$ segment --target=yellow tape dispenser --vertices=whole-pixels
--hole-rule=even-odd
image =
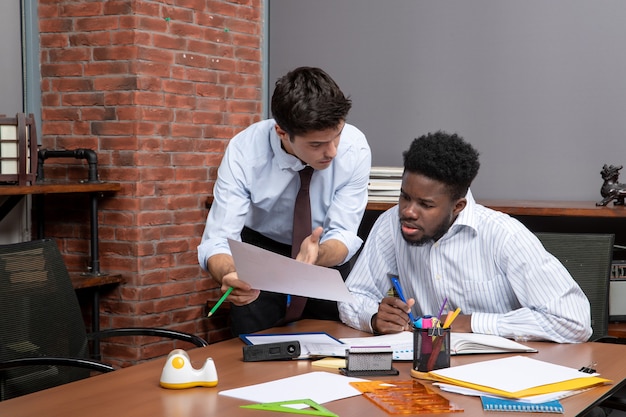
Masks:
[[[170,389],[181,389],[195,387],[213,387],[217,385],[218,379],[215,365],[212,358],[208,358],[201,369],[194,369],[187,352],[181,349],[175,349],[169,353],[160,378],[160,386]]]

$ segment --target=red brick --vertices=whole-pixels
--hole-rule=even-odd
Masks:
[[[54,34],[42,34],[40,37],[40,43],[42,47],[51,48],[67,47],[70,42],[69,40],[70,38],[67,34],[63,33],[58,33]]]
[[[148,76],[161,77],[166,77],[169,75],[171,67],[169,64],[163,63],[140,61],[134,61],[131,65],[131,70],[134,72],[143,74],[144,77]]]
[[[164,101],[162,93],[152,92],[136,92],[134,95],[134,103],[138,105],[164,106]]]
[[[129,105],[133,104],[135,93],[133,92],[105,92],[104,95],[104,104],[110,106],[118,106]]]
[[[104,104],[104,94],[100,92],[86,92],[84,93],[78,92],[76,93],[64,94],[62,97],[62,105],[67,106],[95,106]]]
[[[38,14],[40,19],[57,17],[59,16],[59,10],[58,6],[55,1],[53,4],[48,4],[44,1],[39,1],[38,10]]]
[[[187,96],[167,95],[164,100],[164,104],[168,107],[192,109],[196,106],[196,98],[192,96]]]
[[[175,80],[164,80],[162,86],[163,84],[163,91],[166,92],[177,94],[187,95],[191,95],[195,93],[195,84],[192,82],[183,81]]]
[[[77,18],[74,23],[74,27],[76,31],[82,31],[86,32],[95,31],[99,31],[103,30],[107,31],[114,30],[119,28],[119,20],[117,16],[101,16],[99,17]]]
[[[117,1],[113,0],[109,0],[105,2],[104,1],[103,14],[108,15],[127,15],[133,12],[132,6],[132,2],[129,0],[125,0]]]
[[[112,62],[108,61],[99,61],[101,62],[90,63],[84,64],[84,75],[87,76],[113,75],[116,74],[128,74],[130,70],[130,65],[128,62],[120,61],[116,61]]]
[[[79,76],[83,75],[82,72],[83,67],[81,64],[73,63],[67,63],[63,64],[41,64],[41,72],[42,76],[49,77],[60,77]]]
[[[169,63],[173,63],[177,52],[156,48],[139,47],[137,51],[137,59],[151,61],[156,62]]]
[[[64,33],[71,32],[73,28],[73,23],[72,19],[66,18],[65,19],[57,18],[58,19],[40,20],[39,23],[39,29],[40,33],[55,32]]]
[[[158,2],[138,0],[133,3],[133,12],[137,14],[141,14],[151,16],[158,16],[160,13],[160,7]]]

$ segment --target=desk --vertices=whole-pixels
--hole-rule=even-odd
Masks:
[[[161,358],[120,370],[6,401],[0,403],[0,415],[15,417],[37,416],[60,417],[88,414],[92,417],[109,417],[125,415],[153,417],[189,417],[228,416],[257,417],[286,416],[286,414],[257,410],[240,409],[248,402],[218,395],[219,391],[273,380],[322,369],[312,367],[309,361],[301,360],[278,362],[242,362],[242,342],[238,339],[232,339],[202,348],[196,348],[188,351],[195,367],[200,367],[208,356],[215,360],[219,381],[216,388],[194,388],[186,390],[167,390],[159,387],[158,383],[165,358]],[[584,393],[562,400],[565,410],[565,417],[575,416],[591,407],[618,387],[626,376],[626,346],[621,345],[594,343],[576,344],[528,343],[539,349],[539,353],[525,354],[535,358],[577,368],[597,361],[596,367],[603,377],[614,380],[615,384],[595,388]],[[323,404],[327,408],[342,417],[388,417],[389,415],[362,396],[359,396]],[[325,331],[336,337],[360,337],[364,333],[330,321],[305,320],[272,330],[278,332]],[[464,413],[436,414],[440,416],[472,417],[483,416],[495,417],[494,413],[483,412],[479,398],[447,393],[442,394],[465,409]],[[483,360],[504,357],[500,355],[472,355],[452,358],[452,366]],[[384,379],[410,380],[411,362],[395,362],[393,366],[400,370],[400,375]],[[528,413],[507,413],[507,417],[528,416]]]

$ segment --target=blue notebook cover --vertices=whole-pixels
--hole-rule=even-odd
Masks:
[[[494,398],[495,397],[480,396],[484,411],[496,411],[527,412],[563,413],[564,413],[563,407],[559,401],[555,400],[542,403],[532,403],[524,402],[512,399]]]

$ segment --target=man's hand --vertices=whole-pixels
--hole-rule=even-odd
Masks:
[[[410,329],[411,324],[408,313],[416,301],[412,298],[406,301],[407,303],[402,302],[399,298],[393,297],[385,297],[381,302],[377,313],[373,317],[371,325],[374,331],[381,334],[396,333]]]
[[[257,299],[260,293],[260,290],[252,289],[250,285],[244,281],[240,280],[236,272],[231,272],[223,276],[221,288],[222,292],[226,292],[230,286],[233,290],[227,299],[234,304],[239,306],[248,304]]]
[[[323,227],[318,227],[313,230],[312,234],[305,238],[301,244],[299,252],[295,259],[298,261],[310,264],[316,264],[319,254],[319,242],[323,231]]]

